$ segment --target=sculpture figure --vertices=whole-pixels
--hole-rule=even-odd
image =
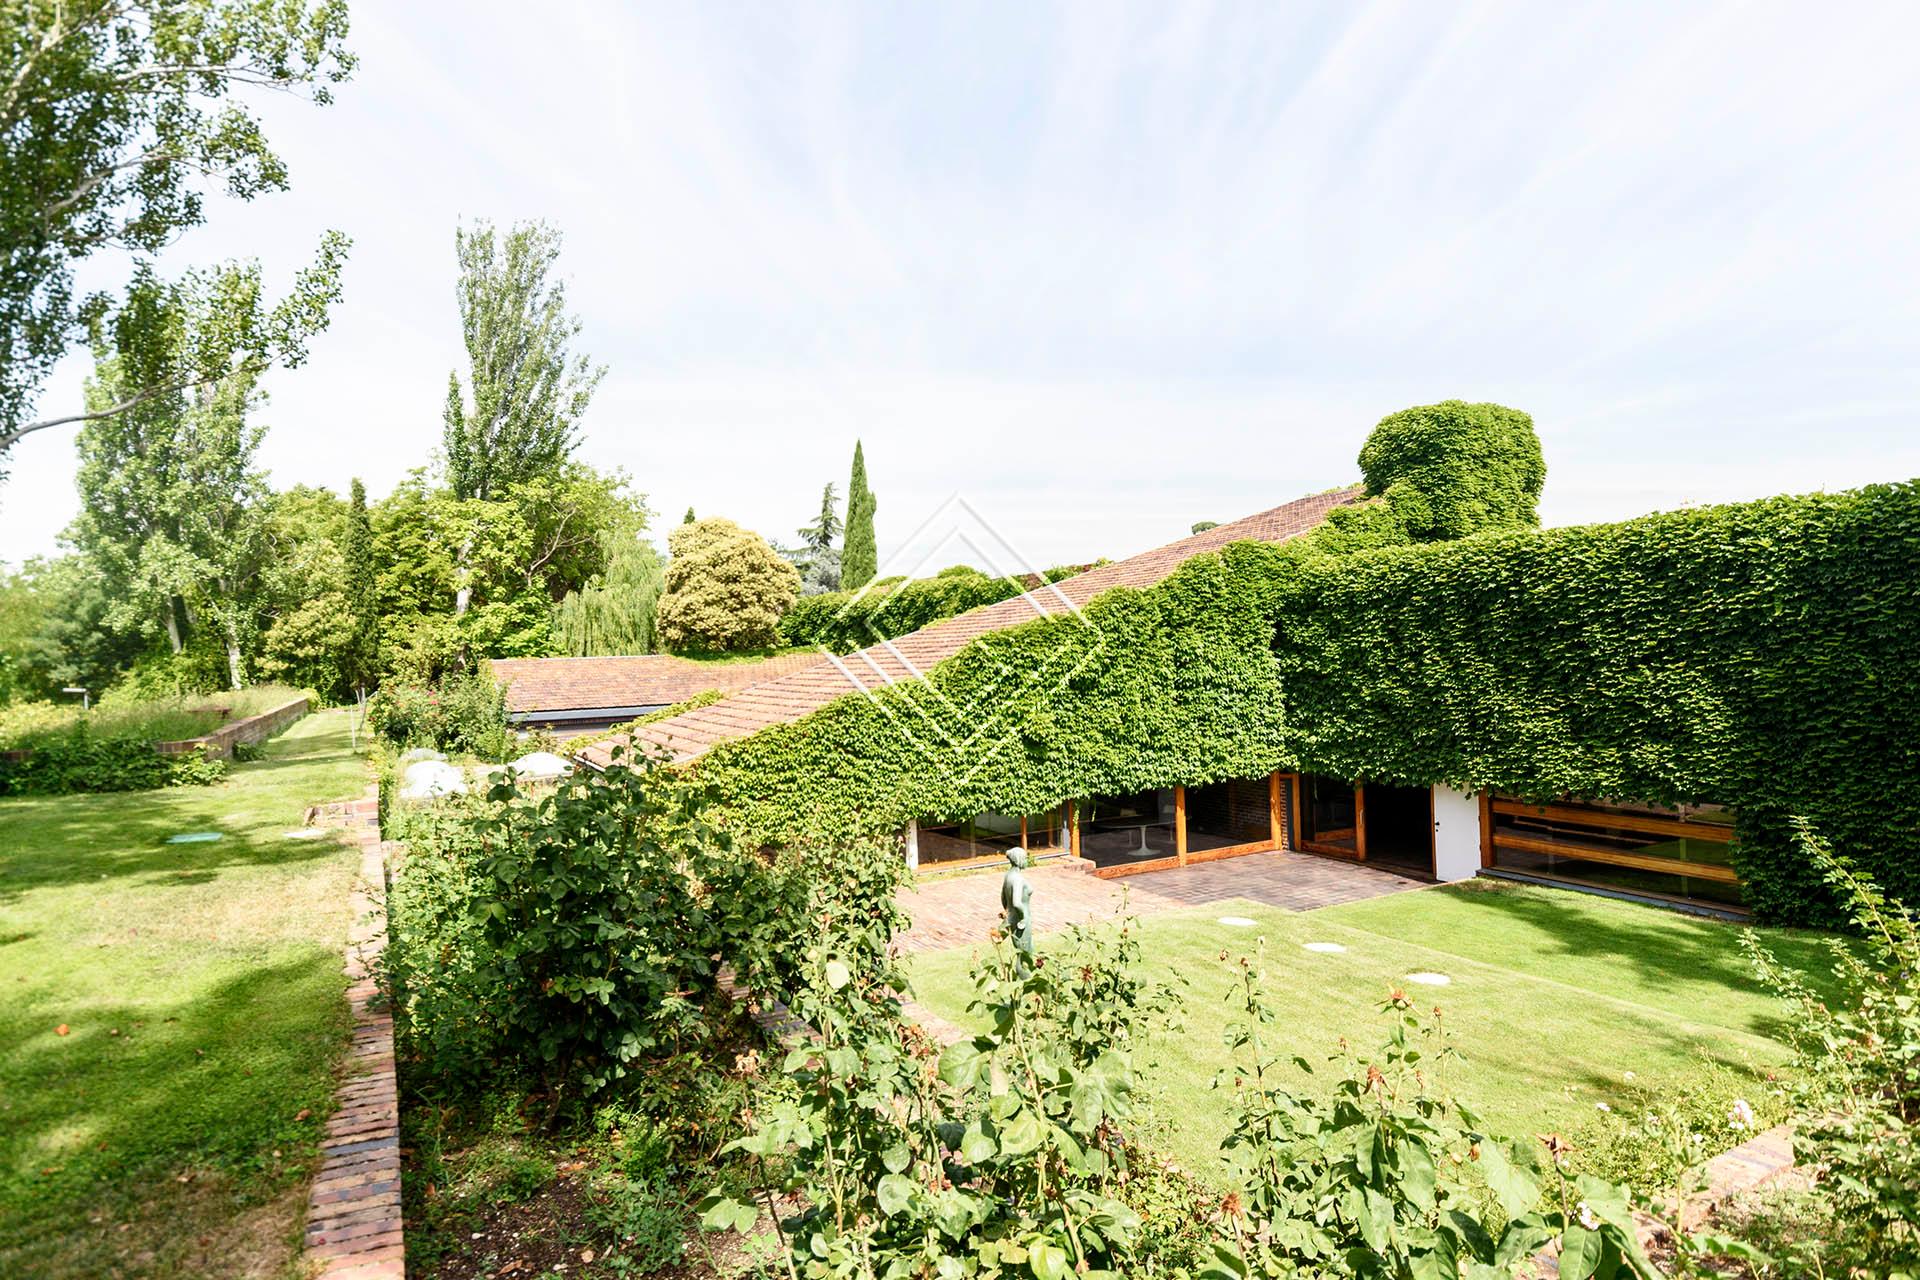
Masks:
[[[1032,909],[1032,886],[1023,873],[1028,864],[1027,850],[1020,846],[1014,846],[1005,854],[1010,865],[1003,878],[1001,893],[1005,927],[1013,942],[1022,976],[1030,971],[1034,948]]]

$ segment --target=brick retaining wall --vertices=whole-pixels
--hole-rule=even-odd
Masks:
[[[236,745],[257,743],[277,734],[310,712],[310,699],[301,697],[266,712],[227,724],[209,734],[192,739],[155,743],[154,748],[160,755],[184,755],[199,750],[209,759],[231,760]]]

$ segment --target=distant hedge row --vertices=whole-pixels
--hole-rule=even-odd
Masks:
[[[843,654],[911,632],[966,611],[1012,598],[1025,588],[1014,578],[995,577],[961,566],[930,578],[910,580],[888,579],[876,581],[860,591],[831,592],[798,600],[779,622],[780,638],[785,645],[823,646],[831,652]],[[1062,566],[1047,570],[1042,576],[1050,583],[1080,572],[1082,567]]]
[[[776,844],[833,826],[871,830],[983,811],[1035,811],[1070,798],[1301,768],[1359,780],[1663,803],[1717,801],[1738,809],[1738,862],[1751,904],[1767,919],[1816,923],[1831,919],[1824,894],[1787,839],[1789,817],[1802,814],[1901,897],[1920,902],[1920,490],[1901,484],[1656,515],[1611,526],[1490,532],[1457,541],[1330,554],[1311,537],[1279,546],[1245,543],[1192,560],[1156,588],[1105,592],[1077,617],[1048,618],[980,638],[919,681],[838,701],[800,721],[715,747],[698,767],[727,797],[741,835]]]

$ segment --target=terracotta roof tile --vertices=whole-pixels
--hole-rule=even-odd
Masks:
[[[1115,587],[1148,587],[1164,579],[1188,558],[1243,540],[1281,542],[1316,528],[1332,509],[1360,499],[1358,486],[1303,498],[1088,571],[1043,588],[942,621],[902,637],[832,660],[818,655],[812,663],[772,679],[757,681],[719,702],[641,727],[641,744],[682,761],[697,757],[716,744],[798,719],[859,688],[872,689],[917,676],[979,636],[1084,605],[1102,592]],[[582,753],[591,764],[606,765],[611,747],[626,740],[616,737]]]
[[[494,677],[505,685],[509,714],[670,705],[712,689],[733,691],[823,662],[821,654],[809,652],[772,657],[755,662],[702,663],[670,655],[497,659],[488,663]]]

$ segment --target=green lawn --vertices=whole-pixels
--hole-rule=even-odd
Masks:
[[[332,1066],[348,1028],[341,960],[349,914],[346,899],[359,856],[336,837],[290,841],[308,802],[358,795],[366,782],[365,764],[349,751],[346,713],[310,715],[267,746],[267,759],[240,766],[219,786],[104,795],[0,800],[0,1234],[0,1275],[41,1276],[272,1274],[284,1268],[297,1239],[303,1177],[329,1103]],[[219,830],[219,842],[168,845],[166,836]]]
[[[1624,1104],[1639,1090],[1697,1088],[1718,1069],[1761,1072],[1786,1060],[1774,1001],[1754,986],[1734,926],[1588,895],[1478,880],[1302,914],[1237,901],[1144,920],[1141,935],[1147,962],[1189,981],[1183,1030],[1156,1043],[1159,1064],[1153,1071],[1156,1142],[1189,1170],[1210,1171],[1228,1123],[1226,1095],[1209,1087],[1228,1057],[1221,1035],[1236,1012],[1225,1002],[1230,976],[1218,953],[1247,954],[1265,937],[1269,984],[1285,1049],[1318,1063],[1334,1052],[1341,1037],[1370,1052],[1382,1042],[1386,1025],[1375,1009],[1392,986],[1442,1010],[1462,1059],[1450,1070],[1453,1087],[1493,1131],[1511,1135],[1572,1130],[1593,1119],[1597,1103]],[[919,1000],[941,1016],[968,1027],[968,949],[913,956],[910,967]],[[1814,935],[1766,931],[1782,957],[1820,969],[1825,951]],[[1451,985],[1431,989],[1403,981],[1413,971],[1445,974]],[[1340,955],[1305,951],[1307,941],[1345,945]],[[1254,927],[1223,926],[1220,916],[1251,917]]]

